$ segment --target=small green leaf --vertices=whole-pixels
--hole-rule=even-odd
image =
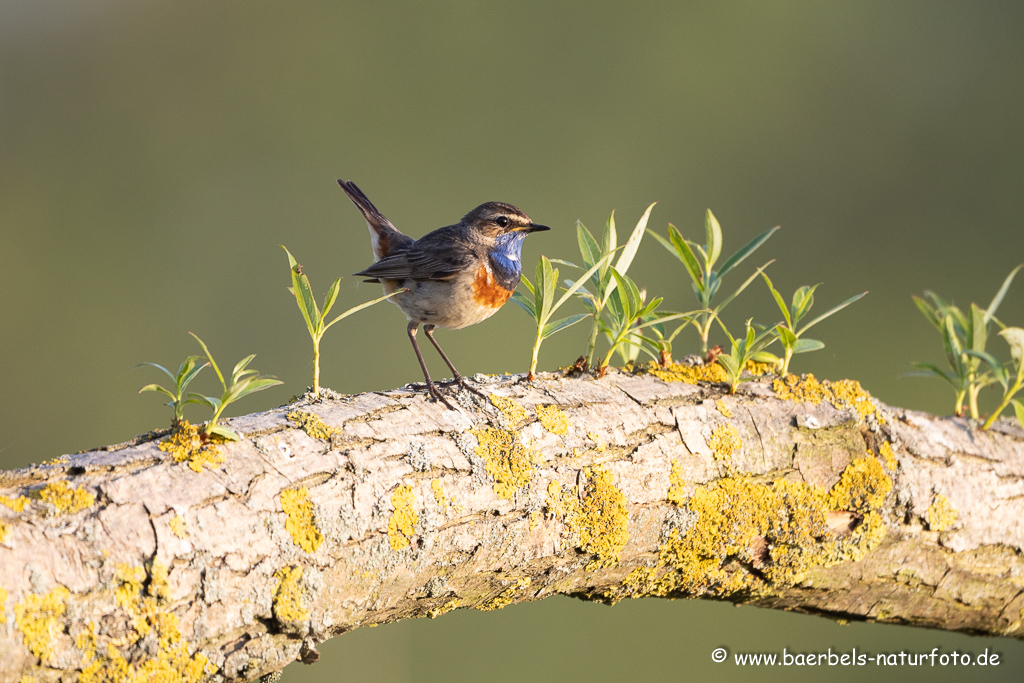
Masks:
[[[1006,340],[1010,347],[1012,357],[1019,368],[1024,362],[1024,329],[1017,327],[1008,327],[997,333]]]
[[[391,293],[363,303],[349,309],[337,316],[323,327],[324,332],[333,325],[343,319],[351,315],[399,294],[409,291],[408,288],[402,288]]]
[[[576,314],[556,321],[551,322],[544,326],[541,337],[546,338],[583,320],[590,316],[590,314]]]
[[[232,441],[240,441],[241,437],[234,431],[222,425],[216,425],[209,428],[208,432],[222,437]]]
[[[706,232],[706,243],[708,251],[705,271],[710,273],[714,264],[720,256],[722,244],[722,232],[718,221],[709,208],[706,212],[705,222]]]
[[[221,372],[203,340],[190,331],[189,334],[195,338],[202,348],[207,359],[214,370],[222,386],[226,391],[227,385]]]
[[[798,339],[794,333],[788,328],[780,325],[778,331],[782,345],[786,348],[795,347]]]
[[[586,227],[579,221],[577,221],[577,239],[580,252],[586,267],[594,265],[600,257],[601,253],[600,248],[592,235]]]
[[[1000,305],[1008,290],[1015,276],[1024,267],[1024,263],[1016,267],[1005,279],[1000,289],[993,299],[985,313],[985,322],[994,317],[996,311]]]
[[[868,292],[866,291],[853,296],[817,317],[800,330],[801,333],[805,332],[815,325],[865,296]]]
[[[162,365],[152,362],[144,362],[136,365],[132,369],[136,369],[140,367],[147,366],[155,367],[163,372],[173,381],[175,381],[175,375]]]
[[[533,302],[521,293],[517,291],[513,293],[512,302],[520,307],[524,311],[533,318],[536,319],[536,313]]]
[[[819,350],[825,347],[824,343],[820,341],[811,339],[799,339],[793,347],[793,354],[805,353]]]
[[[1013,405],[1016,417],[1020,426],[1024,429],[1024,402],[1016,399],[1012,399],[1011,403]]]
[[[157,391],[164,394],[174,400],[178,399],[174,394],[165,388],[159,385],[155,384],[150,384],[141,388],[138,393],[153,391]]]
[[[718,272],[719,277],[723,277],[730,271],[737,266],[758,248],[781,227],[777,226],[766,231],[753,239],[729,258]]]
[[[341,278],[337,278],[333,283],[325,296],[321,317],[321,322],[327,315],[333,306],[338,295],[340,286]]]

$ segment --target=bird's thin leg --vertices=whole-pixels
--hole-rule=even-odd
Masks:
[[[407,329],[408,334],[425,378],[428,391],[433,398],[441,402],[450,409],[455,410],[455,407],[444,398],[436,387],[430,376],[427,368],[417,343],[416,336],[419,324],[415,322],[410,322]],[[431,337],[428,331],[427,336]]]
[[[470,385],[458,371],[437,342],[433,336],[434,325],[426,324],[423,327],[425,334],[432,343],[444,361],[453,373],[453,382],[479,396],[484,397],[482,393]]]

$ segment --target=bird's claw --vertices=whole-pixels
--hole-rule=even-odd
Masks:
[[[445,387],[449,387],[453,385],[457,385],[482,398],[487,398],[484,394],[474,387],[462,376],[458,375],[452,379],[439,382],[437,384]]]

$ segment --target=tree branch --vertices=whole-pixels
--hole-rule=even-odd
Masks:
[[[484,379],[488,401],[460,392],[461,411],[452,411],[405,390],[300,402],[228,421],[243,440],[196,452],[186,438],[175,451],[162,433],[1,475],[0,561],[6,625],[0,632],[0,680],[130,680],[126,672],[166,674],[168,680],[253,679],[298,659],[316,661],[316,644],[351,629],[464,608],[491,609],[559,594],[609,602],[640,596],[702,596],[825,615],[1021,637],[1024,602],[1024,433],[1004,421],[997,432],[976,432],[967,422],[882,406],[852,382],[748,383],[733,397],[713,386],[613,373],[600,381],[545,376],[531,384],[518,377]]]

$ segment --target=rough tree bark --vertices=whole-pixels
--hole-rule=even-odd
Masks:
[[[161,433],[1,475],[0,583],[6,620],[0,631],[0,680],[127,680],[158,673],[164,680],[253,679],[296,660],[315,661],[317,643],[358,627],[442,613],[461,607],[492,609],[562,593],[607,602],[639,596],[707,596],[846,619],[876,620],[1015,637],[1024,637],[1024,433],[1007,423],[988,433],[975,432],[967,422],[882,406],[852,382],[781,384],[750,382],[732,397],[716,386],[613,373],[601,380],[544,376],[531,384],[518,377],[480,378],[489,402],[462,391],[459,412],[402,390],[308,401],[229,421],[243,440],[194,453],[187,442],[169,450]]]

